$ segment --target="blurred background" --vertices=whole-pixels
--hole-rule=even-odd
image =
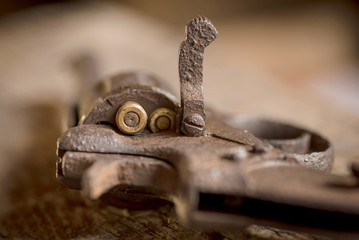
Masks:
[[[336,160],[333,172],[340,174],[348,174],[347,162],[359,158],[359,5],[357,1],[302,1],[296,0],[214,1],[198,0],[168,1],[164,0],[112,1],[65,1],[20,0],[16,1],[1,1],[0,6],[0,137],[0,217],[44,194],[51,194],[60,187],[55,178],[56,140],[61,133],[60,124],[64,107],[75,100],[80,88],[70,63],[83,53],[93,55],[98,61],[101,77],[129,70],[143,70],[152,72],[171,85],[175,94],[179,96],[178,59],[178,46],[184,38],[184,26],[186,22],[200,14],[210,18],[219,32],[219,37],[206,49],[204,64],[204,84],[206,104],[227,113],[254,114],[284,121],[314,130],[325,135],[333,142],[336,152]]]

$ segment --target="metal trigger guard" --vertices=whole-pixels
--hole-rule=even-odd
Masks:
[[[204,48],[214,40],[218,34],[212,23],[206,18],[200,17],[188,22],[186,41],[181,45],[179,62],[181,90],[181,105],[162,82],[150,74],[138,72],[120,74],[106,79],[83,92],[76,106],[77,112],[73,116],[72,125],[58,140],[57,178],[70,188],[81,189],[85,197],[92,199],[101,199],[116,206],[136,209],[154,207],[170,202],[175,204],[177,214],[185,223],[214,228],[245,226],[252,223],[281,226],[285,217],[272,210],[281,208],[295,218],[285,221],[287,227],[293,228],[303,225],[309,225],[315,229],[322,228],[316,218],[302,222],[296,217],[306,211],[314,211],[318,217],[325,213],[327,219],[340,217],[346,223],[348,218],[359,215],[359,194],[356,177],[331,175],[324,172],[331,169],[333,162],[333,148],[330,142],[316,133],[286,124],[255,117],[241,116],[229,116],[207,110],[205,114],[202,84],[202,67]],[[80,69],[86,72],[93,72],[94,65]],[[353,189],[345,192],[340,186]],[[348,223],[345,227],[354,228]]]

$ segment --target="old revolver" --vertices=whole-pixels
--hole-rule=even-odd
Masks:
[[[76,106],[76,112],[72,117],[68,129],[58,140],[57,178],[69,188],[81,189],[85,197],[92,199],[101,199],[116,206],[130,208],[155,207],[166,202],[174,202],[178,216],[186,223],[212,228],[245,226],[252,223],[296,229],[329,233],[333,231],[358,234],[359,210],[358,164],[352,164],[353,176],[339,176],[326,173],[332,167],[333,149],[331,144],[319,134],[289,125],[255,117],[227,116],[205,108],[202,83],[202,67],[204,50],[218,35],[217,30],[209,20],[199,16],[187,24],[185,41],[180,45],[179,60],[179,69],[181,96],[180,102],[169,92],[164,84],[152,75],[139,72],[125,73],[107,78],[86,90]]]

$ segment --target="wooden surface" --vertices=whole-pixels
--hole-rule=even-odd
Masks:
[[[104,4],[78,5],[57,5],[30,10],[2,19],[0,23],[0,164],[0,237],[18,239],[243,239],[261,239],[253,233],[253,227],[248,230],[219,233],[184,227],[176,220],[172,206],[167,206],[155,211],[140,211],[132,212],[107,206],[99,202],[85,202],[78,191],[68,190],[55,179],[56,141],[60,133],[62,108],[74,99],[78,90],[75,78],[68,61],[84,52],[93,54],[101,64],[101,74],[105,75],[130,69],[146,69],[165,79],[178,93],[177,56],[178,47],[184,36],[183,27],[169,26],[165,23],[145,17],[127,8]],[[260,67],[240,57],[236,44],[245,25],[240,28],[218,21],[220,37],[205,53],[204,82],[206,103],[225,112],[261,115],[297,124],[323,133],[333,141],[337,156],[333,172],[340,174],[348,174],[347,163],[351,160],[359,158],[359,116],[353,112],[316,95],[313,91],[290,84],[262,71]],[[260,227],[262,238],[275,230]],[[276,234],[278,239],[285,239],[289,235]],[[293,238],[311,239],[310,235]]]

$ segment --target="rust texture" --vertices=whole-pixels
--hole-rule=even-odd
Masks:
[[[58,140],[57,178],[69,187],[82,190],[83,196],[89,199],[100,199],[111,205],[135,209],[157,207],[172,201],[175,205],[177,214],[182,221],[193,226],[215,229],[245,227],[252,223],[331,235],[336,231],[346,236],[359,233],[357,222],[359,214],[358,162],[352,165],[353,176],[336,176],[328,173],[333,164],[333,148],[330,142],[318,134],[298,127],[257,117],[231,116],[207,110],[207,118],[205,113],[202,84],[202,73],[203,51],[217,36],[217,31],[209,20],[201,17],[188,22],[186,41],[181,45],[179,64],[181,88],[181,103],[152,75],[133,72],[110,77],[97,84],[79,100],[77,125],[68,129]]]
[[[203,135],[205,128],[205,122],[206,116],[204,107],[203,86],[203,58],[204,50],[210,43],[216,39],[218,32],[211,22],[206,17],[199,17],[190,21],[186,27],[186,40],[181,45],[179,56],[179,72],[181,87],[181,104],[183,112],[182,115],[182,120],[181,129],[184,134],[190,136],[199,136]]]

